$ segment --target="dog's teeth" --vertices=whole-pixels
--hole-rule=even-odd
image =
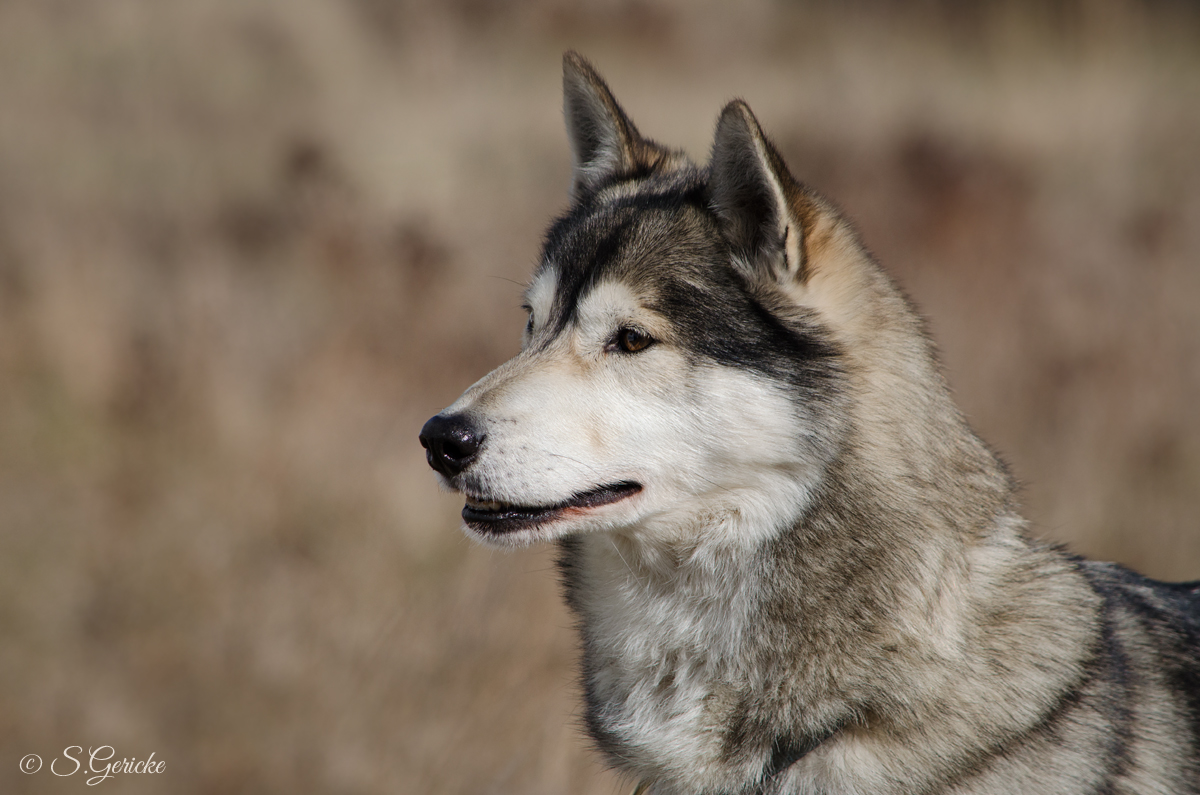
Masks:
[[[496,501],[486,501],[468,497],[466,500],[467,505],[473,509],[478,510],[495,512],[501,510],[505,507],[504,503]]]

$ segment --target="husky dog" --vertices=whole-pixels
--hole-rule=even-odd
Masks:
[[[565,595],[581,631],[587,730],[613,766],[654,794],[838,793],[1200,793],[1200,584],[1157,583],[1110,563],[1087,562],[1030,538],[1015,505],[1012,479],[953,404],[918,315],[867,252],[846,218],[792,176],[746,104],[734,100],[721,112],[707,167],[641,136],[589,63],[570,52],[564,62],[565,116],[573,157],[572,206],[551,227],[525,298],[529,315],[521,353],[479,381],[422,429],[421,442],[445,486],[463,493],[466,533],[491,546],[557,543]]]

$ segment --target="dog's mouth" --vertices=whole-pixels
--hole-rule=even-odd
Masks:
[[[580,493],[558,504],[546,506],[520,506],[497,501],[479,499],[468,495],[462,513],[463,520],[475,529],[489,534],[500,535],[546,523],[570,514],[574,514],[620,501],[641,491],[643,486],[634,482],[626,481],[599,487]]]

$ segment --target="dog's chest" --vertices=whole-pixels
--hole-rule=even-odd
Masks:
[[[738,705],[751,596],[741,573],[714,567],[679,571],[674,578],[656,577],[633,566],[609,540],[598,536],[580,553],[581,575],[572,596],[583,620],[585,664],[589,718],[599,743],[645,771],[674,772],[707,759],[714,763],[725,754],[725,732]]]

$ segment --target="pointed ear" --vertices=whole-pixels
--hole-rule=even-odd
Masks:
[[[801,187],[788,171],[780,155],[763,133],[755,117],[745,102],[736,99],[725,107],[719,118],[710,163],[710,201],[718,216],[723,233],[733,252],[736,266],[747,271],[745,275],[752,278],[770,277],[780,281],[806,279],[803,242],[804,226],[795,215],[796,203],[803,200]]]
[[[564,113],[573,162],[572,196],[576,198],[591,191],[616,174],[635,172],[639,164],[639,155],[646,145],[634,126],[617,103],[603,80],[586,60],[575,51],[567,51],[563,60]]]

